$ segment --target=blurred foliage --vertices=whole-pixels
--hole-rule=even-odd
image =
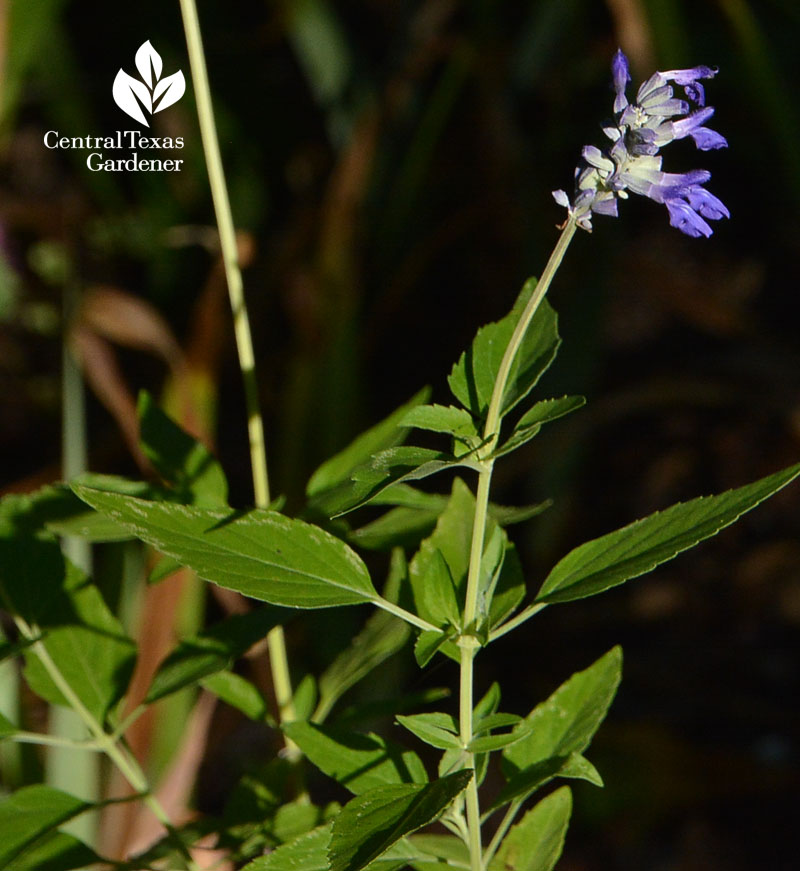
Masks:
[[[712,155],[713,189],[733,213],[708,242],[689,240],[667,226],[663,210],[648,202],[626,204],[618,220],[597,219],[594,236],[577,240],[552,292],[566,341],[550,392],[587,394],[590,406],[501,468],[504,504],[556,498],[555,508],[531,522],[525,563],[533,577],[573,545],[681,498],[740,484],[797,460],[800,433],[797,269],[800,232],[800,103],[794,98],[800,13],[794,0],[537,0],[497,3],[486,0],[242,0],[201,6],[206,51],[246,273],[273,479],[294,506],[310,470],[360,430],[430,382],[441,399],[445,375],[479,324],[505,313],[526,276],[542,268],[561,216],[549,190],[568,185],[582,144],[599,141],[599,124],[611,108],[608,63],[618,43],[629,53],[637,80],[657,69],[709,62],[722,70],[708,88],[729,150]],[[84,165],[85,152],[46,150],[42,134],[102,135],[131,126],[111,101],[111,82],[145,38],[154,42],[170,68],[188,69],[177,3],[106,4],[93,0],[9,0],[2,9],[0,164],[0,487],[20,490],[58,477],[61,290],[59,271],[65,262],[81,283],[86,303],[69,324],[97,398],[89,407],[92,469],[133,471],[132,399],[140,387],[164,391],[182,408],[200,408],[194,423],[219,421],[215,441],[237,505],[251,501],[243,402],[229,328],[207,184],[191,93],[157,120],[156,135],[184,135],[186,167],[180,174],[92,174]],[[569,672],[548,664],[546,651],[578,637],[566,666],[578,668],[619,639],[629,664],[604,745],[609,790],[583,803],[561,868],[789,869],[790,832],[777,826],[799,785],[800,735],[791,700],[800,688],[800,590],[797,493],[793,490],[644,585],[546,617],[533,636],[496,645],[500,656],[523,642],[532,670],[520,683],[514,710],[549,691]],[[350,633],[349,615],[334,623],[315,616],[292,624],[290,639],[297,674],[328,661]],[[211,806],[223,789],[237,723],[221,718],[201,793]],[[260,738],[244,737],[232,767],[263,751]]]

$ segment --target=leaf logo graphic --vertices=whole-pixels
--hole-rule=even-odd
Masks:
[[[151,115],[176,103],[185,93],[185,80],[181,70],[169,76],[161,77],[163,65],[161,57],[148,40],[141,45],[135,54],[135,63],[142,80],[134,78],[120,68],[114,80],[112,92],[114,100],[119,107],[131,117],[146,126],[150,127],[145,111]]]

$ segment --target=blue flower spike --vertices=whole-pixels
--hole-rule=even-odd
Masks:
[[[629,102],[626,94],[627,84],[631,79],[627,57],[620,49],[613,58],[611,68],[614,93],[614,119],[602,128],[612,145],[604,151],[592,145],[585,146],[582,152],[583,163],[575,171],[575,194],[572,201],[562,189],[552,192],[556,202],[567,209],[569,216],[581,228],[591,232],[593,213],[617,217],[617,200],[627,198],[629,191],[649,198],[666,206],[671,225],[692,237],[709,237],[713,231],[708,221],[731,216],[726,206],[702,186],[712,177],[705,169],[679,174],[663,172],[660,149],[676,140],[690,137],[701,152],[728,147],[724,136],[704,125],[714,115],[714,109],[705,105],[705,89],[700,80],[713,78],[718,70],[706,66],[657,72],[640,86],[634,103]],[[673,85],[682,88],[684,99],[675,95]]]

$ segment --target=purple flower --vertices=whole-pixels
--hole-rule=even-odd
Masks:
[[[663,172],[660,150],[673,141],[690,137],[701,152],[726,147],[728,143],[723,136],[704,125],[714,114],[713,108],[705,106],[705,90],[700,80],[715,77],[717,70],[707,66],[656,72],[638,88],[635,104],[628,101],[626,90],[630,77],[628,60],[620,49],[613,58],[611,68],[614,93],[614,119],[603,127],[604,132],[613,144],[606,152],[592,145],[584,147],[582,154],[584,165],[576,170],[575,195],[572,202],[563,190],[553,192],[557,203],[568,209],[569,217],[585,230],[592,231],[592,214],[617,215],[617,200],[628,196],[628,191],[647,197],[667,207],[671,225],[691,236],[711,236],[712,230],[707,221],[730,216],[723,202],[702,187],[711,177],[707,170],[695,170],[681,174]],[[673,84],[683,88],[685,99],[674,96]]]

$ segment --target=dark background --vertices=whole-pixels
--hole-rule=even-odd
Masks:
[[[669,227],[665,209],[647,200],[621,204],[619,220],[597,217],[593,235],[579,234],[551,290],[565,344],[541,394],[585,393],[589,405],[498,466],[496,500],[505,503],[555,499],[550,511],[516,531],[532,588],[568,548],[676,501],[740,485],[800,458],[800,349],[797,342],[800,169],[800,108],[796,94],[800,8],[793,0],[536,0],[532,2],[359,0],[280,2],[199,3],[233,209],[240,229],[274,489],[299,508],[305,479],[320,461],[429,382],[437,402],[448,402],[445,374],[480,324],[506,313],[525,277],[542,269],[563,218],[549,191],[569,184],[582,145],[603,143],[599,124],[611,111],[609,62],[618,44],[630,55],[635,86],[654,70],[711,63],[721,69],[706,91],[729,150],[698,154],[685,142],[668,149],[665,169],[710,168],[710,188],[732,211],[710,240],[693,240]],[[185,171],[174,175],[89,173],[84,152],[43,149],[46,130],[79,137],[135,128],[110,99],[117,68],[134,73],[133,54],[149,38],[164,59],[166,73],[188,66],[177,3],[30,2],[4,5],[2,140],[0,144],[0,396],[0,487],[20,491],[59,477],[61,361],[64,292],[94,303],[68,320],[68,329],[103,339],[82,357],[90,378],[90,465],[95,470],[140,474],[123,437],[132,394],[143,386],[159,394],[189,369],[195,394],[194,424],[205,421],[231,480],[233,505],[251,502],[243,399],[212,233],[213,217],[190,84],[185,98],[155,119],[154,135],[183,135]],[[606,596],[550,609],[479,659],[479,689],[500,676],[506,710],[522,712],[619,641],[626,651],[624,684],[590,754],[606,779],[606,790],[576,785],[577,808],[562,869],[786,870],[795,867],[792,819],[799,794],[800,489],[794,486],[692,553]],[[320,669],[359,617],[350,612],[331,622],[320,616],[297,620],[288,634],[295,670]],[[178,342],[151,334],[157,310]],[[120,292],[133,299],[140,321],[119,312]],[[455,675],[447,664],[424,680],[447,685]],[[419,680],[406,653],[406,680]]]

